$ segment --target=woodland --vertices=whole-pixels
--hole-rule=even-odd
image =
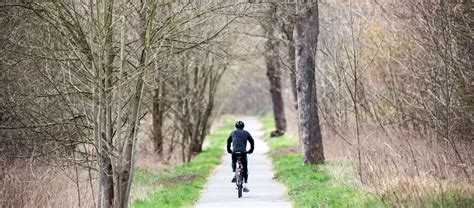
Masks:
[[[474,130],[473,3],[469,0],[165,0],[101,0],[39,1],[7,0],[0,3],[0,207],[128,207],[148,191],[135,191],[136,173],[141,170],[164,170],[171,166],[189,163],[205,150],[208,135],[223,124],[222,115],[271,116],[274,123],[271,137],[292,136],[298,145],[283,150],[301,155],[300,166],[309,166],[343,161],[347,168],[330,170],[330,174],[358,187],[395,207],[429,207],[432,200],[463,200],[474,204],[473,164],[474,160]]]

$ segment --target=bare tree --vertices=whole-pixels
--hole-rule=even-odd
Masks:
[[[294,34],[296,54],[297,85],[298,93],[299,135],[302,144],[303,164],[324,163],[324,154],[322,140],[321,130],[319,122],[318,105],[316,93],[315,60],[319,30],[318,1],[301,1],[294,4],[296,5],[295,12],[292,18],[294,22]]]
[[[286,59],[288,63],[288,67],[290,74],[291,90],[293,95],[294,103],[296,109],[298,108],[297,101],[297,96],[296,77],[295,52],[296,54],[295,47],[295,41],[293,35],[294,28],[294,24],[291,19],[291,15],[294,11],[294,6],[290,4],[285,4],[281,10],[287,11],[283,13],[284,17],[280,19],[281,30],[283,33],[286,40],[287,57]]]
[[[270,82],[270,92],[272,100],[273,106],[273,112],[275,123],[276,130],[272,131],[271,136],[279,136],[283,135],[286,130],[286,121],[284,108],[284,104],[282,94],[282,88],[281,79],[282,69],[280,61],[279,48],[279,41],[277,37],[278,29],[277,8],[277,3],[270,3],[267,13],[267,18],[263,19],[262,26],[265,31],[266,40],[265,49],[265,58],[267,71],[266,73],[268,78]]]
[[[231,23],[235,20],[235,16],[213,28],[204,28],[198,36],[190,37],[197,25],[201,25],[218,16],[215,12],[232,7],[235,3],[209,1],[203,2],[174,2],[151,0],[147,1],[81,1],[69,3],[59,2],[31,2],[9,6],[25,9],[35,15],[32,21],[34,26],[45,25],[40,32],[55,36],[50,42],[53,47],[39,41],[17,40],[26,42],[22,47],[31,49],[26,57],[36,57],[40,60],[47,60],[60,66],[53,69],[38,67],[48,81],[47,85],[64,100],[67,110],[63,116],[71,114],[70,121],[79,120],[71,124],[82,132],[74,142],[68,141],[64,142],[73,154],[86,161],[83,165],[91,171],[96,169],[98,177],[96,207],[128,207],[135,160],[135,149],[141,119],[146,115],[145,101],[149,80],[148,76],[164,65],[160,61],[160,57],[168,57],[189,50],[196,49],[216,38]],[[197,90],[189,91],[192,107],[187,110],[194,113],[185,119],[192,120],[193,129],[190,135],[187,148],[194,153],[201,151],[203,141],[210,127],[214,105],[214,94],[225,67],[214,59],[205,61],[191,70],[186,70],[186,74],[194,75]],[[155,97],[159,103],[165,93],[165,88],[156,88]],[[160,9],[168,9],[171,3],[173,9],[165,15],[164,21],[158,15]],[[68,74],[70,79],[51,79],[49,74]],[[72,94],[86,94],[79,104],[72,101]],[[158,72],[158,86],[164,86],[164,76],[171,75]],[[158,119],[162,122],[162,115],[158,114]],[[79,150],[78,145],[86,146]],[[185,65],[192,66],[186,60]],[[91,182],[94,173],[90,173]],[[76,164],[79,159],[72,159]],[[207,95],[207,99],[200,99]]]

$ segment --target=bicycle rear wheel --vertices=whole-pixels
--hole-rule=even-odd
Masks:
[[[237,162],[238,167],[236,173],[236,183],[238,191],[238,198],[240,198],[242,197],[243,185],[242,167],[242,165],[240,159],[240,157]]]
[[[242,196],[242,188],[243,190],[242,186],[239,186],[238,189],[238,198],[241,198]]]

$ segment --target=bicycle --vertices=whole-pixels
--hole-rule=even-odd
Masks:
[[[238,190],[238,198],[240,198],[242,197],[243,183],[244,178],[243,177],[243,166],[241,161],[242,157],[241,156],[237,156],[237,166],[235,174],[237,190]]]

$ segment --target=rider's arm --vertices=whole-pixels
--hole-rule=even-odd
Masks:
[[[250,145],[250,151],[249,149],[248,153],[252,153],[254,150],[254,140],[250,134],[249,135],[247,140],[249,141]]]
[[[227,151],[228,153],[232,153],[232,151],[230,147],[231,147],[232,139],[232,135],[230,135],[227,140]]]

